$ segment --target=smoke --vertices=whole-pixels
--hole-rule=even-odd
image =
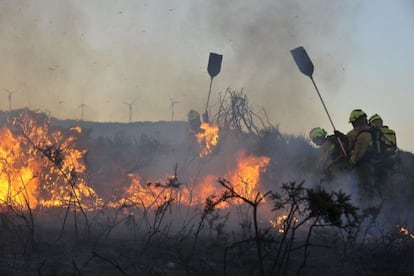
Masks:
[[[317,0],[309,4],[302,1],[262,1],[258,3],[246,0],[235,3],[224,1],[138,1],[130,2],[98,1],[68,1],[60,2],[45,0],[35,4],[30,1],[2,1],[0,15],[0,30],[2,61],[0,68],[0,79],[5,89],[16,92],[12,98],[12,109],[26,106],[50,112],[53,117],[79,119],[84,108],[84,120],[101,121],[128,121],[129,116],[126,104],[133,102],[132,121],[156,120],[171,120],[172,109],[171,100],[180,101],[175,106],[175,119],[184,120],[189,109],[194,108],[203,111],[208,90],[209,77],[206,71],[209,51],[224,54],[222,71],[213,81],[212,99],[227,88],[245,89],[254,105],[266,109],[272,121],[288,131],[298,132],[320,122],[324,115],[310,82],[298,72],[290,56],[289,50],[302,44],[308,50],[316,66],[316,77],[322,88],[334,96],[335,89],[341,82],[341,63],[346,57],[346,51],[334,52],[344,40],[349,47],[351,41],[350,29],[342,23],[349,22],[354,7],[343,4]],[[216,106],[213,99],[211,106],[213,113]],[[1,108],[8,108],[5,100]]]

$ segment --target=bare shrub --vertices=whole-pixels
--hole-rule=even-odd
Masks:
[[[293,252],[303,250],[302,264],[298,267],[298,273],[306,267],[310,247],[312,246],[311,239],[312,233],[316,228],[333,227],[344,230],[351,235],[358,224],[357,208],[350,204],[350,197],[342,192],[333,192],[329,193],[322,188],[312,189],[305,188],[302,183],[298,184],[294,182],[283,184],[281,194],[269,191],[263,194],[259,193],[252,199],[247,198],[238,193],[233,187],[231,183],[224,179],[219,179],[218,183],[226,189],[220,196],[214,196],[207,199],[201,221],[205,220],[208,215],[213,213],[214,208],[220,203],[233,200],[240,200],[252,207],[252,218],[254,231],[252,237],[234,242],[225,249],[224,271],[227,275],[227,259],[228,251],[252,243],[256,246],[256,265],[260,275],[286,275]],[[258,218],[259,206],[265,198],[270,198],[273,202],[273,211],[285,213],[281,228],[277,232],[273,228],[263,229],[259,228]]]

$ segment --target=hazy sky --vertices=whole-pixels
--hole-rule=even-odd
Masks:
[[[0,0],[0,81],[2,85],[0,108],[7,111],[9,107],[8,93],[13,91],[11,105],[13,109],[26,106],[51,113],[54,117],[80,119],[83,102],[85,120],[98,121],[125,122],[129,120],[128,104],[132,103],[132,121],[155,121],[171,119],[171,99],[178,102],[174,108],[176,120],[186,120],[186,114],[192,107],[202,113],[205,105],[210,79],[206,69],[210,51],[223,55],[222,71],[213,81],[212,97],[210,103],[210,113],[214,113],[218,94],[229,88],[237,90],[243,89],[258,112],[264,107],[272,123],[279,126],[282,132],[305,135],[315,126],[321,126],[332,132],[328,118],[310,80],[299,72],[290,55],[290,49],[303,45],[311,57],[315,66],[314,77],[337,129],[347,132],[351,126],[347,123],[350,110],[360,107],[369,114],[379,113],[390,127],[396,130],[398,143],[403,150],[414,151],[413,129],[414,101],[412,72],[414,41],[414,2],[409,0],[386,1],[382,0],[347,1],[315,0],[304,1],[294,0],[238,0],[163,0],[128,1],[104,0],[89,1],[79,0],[66,1],[46,0],[31,1],[19,0]]]

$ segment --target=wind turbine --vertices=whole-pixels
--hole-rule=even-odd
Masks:
[[[11,111],[12,101],[12,94],[16,93],[16,91],[11,91],[7,89],[3,89],[8,93],[8,100],[9,108],[9,112]]]
[[[78,106],[78,108],[81,108],[81,121],[85,120],[84,119],[84,110],[87,106],[88,105],[84,104],[83,99],[82,97],[82,101],[81,105]]]
[[[133,122],[132,121],[132,107],[134,103],[135,105],[136,99],[130,102],[124,102],[124,104],[128,105],[129,109],[129,123]]]
[[[175,104],[180,103],[179,101],[173,100],[170,96],[171,106],[171,121],[174,121],[174,108]]]

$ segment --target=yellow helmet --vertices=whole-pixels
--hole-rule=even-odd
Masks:
[[[196,119],[200,117],[199,111],[198,113],[197,111],[192,109],[192,110],[189,111],[187,115],[189,121],[195,120]]]
[[[371,125],[374,121],[378,120],[381,120],[382,122],[382,118],[377,114],[372,115],[369,119],[369,123],[371,123]]]
[[[309,134],[310,139],[315,140],[313,139],[322,138],[326,137],[327,133],[324,129],[319,127],[316,127],[312,129]]]
[[[355,121],[359,118],[363,116],[367,116],[365,112],[360,109],[355,109],[350,113],[349,122],[350,123],[351,123]]]

